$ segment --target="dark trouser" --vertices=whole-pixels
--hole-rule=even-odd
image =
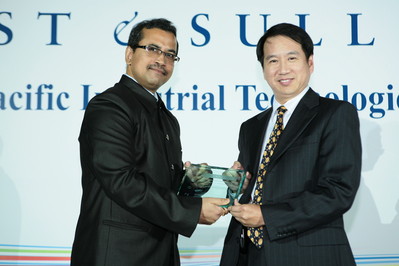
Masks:
[[[250,240],[247,235],[247,229],[245,228],[244,227],[241,233],[240,244],[240,251],[237,266],[254,266],[252,265],[261,266],[266,265],[265,263],[264,257],[265,255],[263,251],[263,248],[258,249]]]

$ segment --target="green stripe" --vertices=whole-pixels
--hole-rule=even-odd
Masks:
[[[4,252],[21,253],[55,253],[68,254],[72,252],[69,250],[41,250],[23,249],[0,249],[0,252]]]

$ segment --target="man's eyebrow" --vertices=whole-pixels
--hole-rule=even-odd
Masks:
[[[152,43],[148,45],[151,46],[152,46],[162,50],[160,46],[156,44]],[[166,51],[176,54],[176,50],[172,49],[169,49]]]
[[[176,50],[172,49],[168,49],[168,53],[169,52],[176,54]]]
[[[270,55],[264,58],[267,60],[268,60],[272,58],[276,57],[276,55]]]
[[[296,51],[291,51],[285,54],[288,55],[297,55],[300,53]],[[273,54],[266,56],[265,59],[268,60],[272,58],[274,58],[278,56],[276,55]]]
[[[297,55],[300,53],[297,51],[290,51],[290,52],[286,54],[288,55]]]

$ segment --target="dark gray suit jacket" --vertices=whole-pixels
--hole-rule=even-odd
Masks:
[[[83,194],[80,214],[71,256],[71,265],[87,266],[180,265],[177,244],[177,234],[188,236],[192,234],[198,222],[201,208],[201,198],[183,198],[176,195],[183,174],[179,124],[174,116],[166,109],[161,100],[158,101],[138,84],[126,76],[122,76],[120,82],[91,100],[86,110],[79,137],[81,157]]]
[[[352,253],[344,229],[343,214],[351,207],[360,182],[361,166],[361,143],[357,110],[350,103],[321,97],[310,89],[300,101],[283,132],[269,164],[264,181],[263,198],[261,209],[266,226],[264,244],[261,253],[262,265],[279,266],[324,266],[328,265],[335,266],[355,265]],[[271,108],[241,124],[239,139],[239,159],[244,168],[256,177],[261,153],[261,149],[267,125],[271,115]],[[242,226],[238,221],[232,218],[226,237],[221,261],[221,265],[236,265],[239,254],[239,238]],[[240,201],[248,204],[256,178],[252,178],[249,186]]]

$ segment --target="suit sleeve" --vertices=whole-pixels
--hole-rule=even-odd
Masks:
[[[134,125],[126,110],[114,101],[97,99],[89,105],[86,111],[81,133],[79,140],[81,144],[81,156],[82,164],[87,166],[82,171],[90,171],[89,176],[94,176],[93,180],[86,180],[83,186],[90,187],[89,182],[99,182],[102,189],[110,199],[129,212],[155,225],[189,237],[195,229],[199,219],[202,199],[177,197],[176,192],[167,186],[159,184],[152,178],[139,166],[147,163],[136,158],[145,158],[139,154],[146,151],[133,151],[134,142],[144,141],[133,133],[138,125]],[[164,174],[165,178],[169,178],[168,174]]]
[[[350,103],[342,102],[316,119],[308,127],[307,136],[302,136],[303,143],[291,148],[280,159],[268,177],[281,183],[285,182],[285,188],[273,187],[277,190],[285,189],[287,193],[282,193],[262,205],[262,212],[270,239],[275,240],[298,234],[319,226],[326,225],[339,218],[351,207],[360,182],[361,166],[361,143],[359,129],[359,121],[356,109]],[[305,141],[306,137],[312,141]],[[271,195],[276,191],[270,191]]]

